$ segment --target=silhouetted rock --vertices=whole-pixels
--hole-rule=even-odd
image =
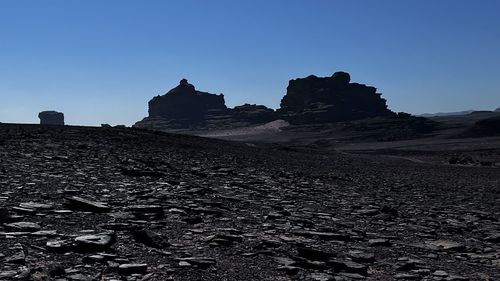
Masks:
[[[179,85],[162,96],[155,96],[149,103],[149,117],[158,117],[180,119],[185,119],[191,122],[201,121],[209,111],[218,110],[225,110],[226,108],[223,94],[218,95],[197,91],[193,85],[188,83],[187,79],[182,79]]]
[[[272,121],[278,119],[275,111],[263,105],[249,104],[245,104],[240,106],[237,106],[230,110],[232,115],[234,119],[246,121],[252,123],[264,123]]]
[[[356,83],[350,83],[350,75],[345,72],[336,72],[330,77],[317,77],[313,75],[303,78],[291,80],[287,88],[287,93],[283,98],[281,102],[281,107],[279,111],[283,119],[297,124],[318,123],[322,123],[361,119],[365,118],[383,116],[383,117],[394,116],[393,112],[387,109],[386,100],[381,98],[381,94],[377,93],[376,88]]]
[[[500,107],[496,109],[495,108],[494,112],[500,112]]]
[[[38,116],[40,120],[40,124],[45,125],[64,125],[64,114],[60,112],[52,111],[42,111],[44,112],[40,112]]]
[[[150,100],[148,104],[149,108],[149,116],[138,122],[133,127],[161,130],[182,129],[205,126],[206,115],[223,112],[227,110],[225,103],[223,94],[216,95],[205,92],[197,91],[193,85],[188,83],[187,79],[182,79],[177,87],[172,89],[162,96],[157,96]]]
[[[272,121],[276,119],[276,114],[274,110],[261,105],[253,105],[247,104],[230,109],[226,107],[223,94],[213,94],[206,92],[197,91],[193,85],[188,83],[186,79],[182,79],[179,85],[162,96],[158,96],[149,101],[149,116],[138,122],[133,126],[136,127],[158,130],[193,129],[204,129],[221,128],[238,127],[268,122]]]

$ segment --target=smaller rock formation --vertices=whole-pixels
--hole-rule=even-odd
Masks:
[[[319,77],[312,75],[305,78],[300,78],[290,81],[288,86],[286,95],[283,97],[279,111],[283,118],[292,123],[301,124],[326,123],[361,119],[373,117],[385,117],[394,116],[395,114],[387,108],[386,102],[377,91],[375,87],[367,86],[363,84],[354,83],[350,83],[350,75],[345,72],[336,72],[330,77]]]
[[[38,114],[38,116],[40,120],[40,124],[45,125],[64,125],[64,114],[60,112],[52,111],[43,111]]]
[[[247,122],[256,124],[270,122],[277,119],[277,116],[275,111],[263,105],[249,104],[245,104],[243,105],[234,107],[230,110],[232,115],[234,119]]]
[[[285,120],[292,124],[317,124],[356,120],[374,117],[394,117],[398,116],[387,108],[386,102],[376,88],[356,83],[351,83],[349,74],[345,72],[336,72],[330,77],[317,77],[313,75],[306,78],[301,78],[290,81],[286,93],[281,102],[281,109],[275,111],[262,105],[246,104],[232,108],[226,108],[224,96],[197,91],[186,79],[182,79],[177,87],[173,88],[164,95],[155,97],[149,101],[149,116],[136,123],[134,127],[165,131],[185,132],[191,130],[229,129],[266,123],[280,119]]]
[[[495,108],[494,112],[500,112],[500,107],[496,109]]]

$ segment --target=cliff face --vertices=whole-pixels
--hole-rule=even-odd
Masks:
[[[149,101],[149,117],[156,118],[181,119],[186,119],[190,121],[195,122],[202,120],[207,113],[214,111],[223,111],[227,109],[225,103],[223,94],[218,95],[197,91],[193,85],[188,83],[187,79],[182,79],[179,85],[162,96],[157,96]]]
[[[293,123],[322,123],[361,119],[365,118],[381,116],[394,116],[393,112],[387,109],[386,100],[381,98],[381,94],[377,92],[376,88],[356,83],[350,83],[350,75],[345,72],[336,72],[330,77],[317,77],[313,75],[303,78],[292,80],[289,83],[286,94],[281,101],[281,107],[279,111],[283,118]]]

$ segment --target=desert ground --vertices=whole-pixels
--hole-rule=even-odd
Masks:
[[[363,138],[353,143],[334,141],[263,143],[249,140],[238,142],[133,129],[0,124],[0,279],[7,280],[379,280],[500,280],[500,163],[499,137],[455,139],[430,136],[426,139],[376,142]],[[280,125],[265,129],[277,131]]]

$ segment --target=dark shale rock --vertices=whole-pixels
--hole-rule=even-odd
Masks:
[[[67,240],[53,240],[55,241],[50,241],[46,242],[46,247],[49,252],[58,253],[64,253],[69,252],[74,250],[76,245],[73,241]]]
[[[123,130],[64,126],[0,125],[0,140],[6,140],[1,152],[0,165],[8,168],[8,172],[0,177],[0,280],[321,280],[439,280],[453,281],[489,279],[500,280],[499,207],[498,200],[500,175],[493,167],[450,166],[442,163],[421,163],[393,157],[372,152],[359,154],[317,150],[287,150],[195,137],[129,129]],[[135,169],[165,171],[163,177],[125,177],[118,168],[122,166]],[[451,156],[446,152],[436,152],[429,148],[425,152],[398,150],[397,155],[427,160],[440,155]],[[34,222],[42,229],[25,224],[8,225],[13,222]],[[480,153],[499,153],[481,149]]]
[[[485,238],[485,242],[486,241],[493,243],[500,243],[500,231],[499,233],[495,233],[490,235]]]
[[[92,212],[101,213],[110,212],[111,208],[102,202],[92,201],[82,198],[75,196],[66,199],[70,208],[76,210]]]
[[[160,235],[150,230],[147,229],[144,229],[140,230],[134,231],[133,235],[136,242],[138,242],[150,247],[161,249],[166,247],[170,245],[166,239]]]
[[[159,178],[163,176],[164,176],[164,174],[160,172],[151,170],[145,170],[133,168],[120,167],[120,169],[123,175],[133,177],[146,177]]]
[[[142,274],[146,273],[148,268],[147,264],[121,264],[118,268],[118,272],[123,275]]]
[[[333,253],[332,253],[316,249],[305,247],[298,247],[297,249],[298,255],[305,258],[310,260],[314,260],[325,261],[330,259],[331,258],[337,256]]]
[[[74,240],[76,244],[76,250],[83,252],[89,252],[100,251],[105,250],[111,247],[111,246],[115,241],[115,233],[103,233],[101,234],[93,234],[80,236],[75,238]]]

